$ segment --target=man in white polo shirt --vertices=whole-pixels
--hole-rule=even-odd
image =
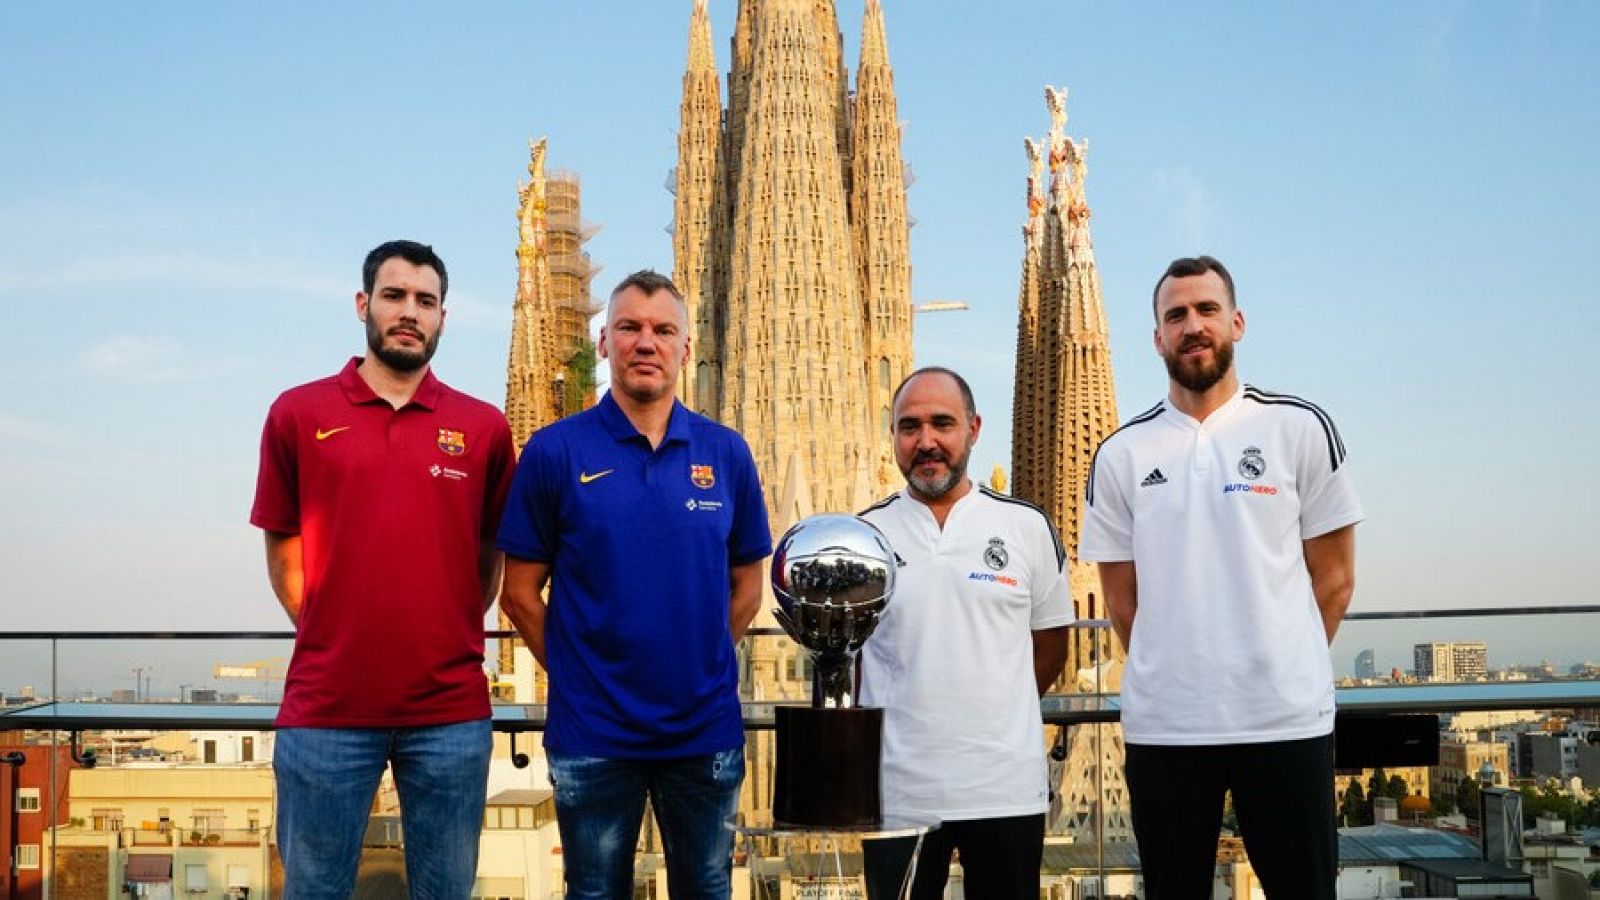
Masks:
[[[1241,384],[1232,364],[1233,346],[1246,332],[1230,276],[1219,261],[1205,256],[1173,261],[1154,289],[1155,345],[1169,372],[1169,396],[1103,441],[1086,485],[1081,547],[1082,559],[1098,562],[1107,608],[1128,655],[1122,683],[1127,780],[1147,899],[1210,897],[1225,792],[1230,790],[1251,861],[1269,900],[1333,900],[1337,870],[1332,774],[1333,683],[1328,647],[1354,592],[1354,525],[1364,516],[1346,473],[1344,446],[1328,414],[1307,401]]]
[[[942,898],[953,850],[960,851],[966,897],[1036,899],[1048,792],[1039,696],[1062,670],[1067,650],[1067,626],[1073,619],[1064,552],[1052,525],[1038,507],[973,484],[965,471],[981,425],[969,385],[954,371],[931,366],[914,372],[896,389],[892,420],[897,463],[908,481],[905,490],[867,509],[861,516],[884,532],[902,562],[893,599],[861,655],[861,702],[885,709],[882,767],[883,810],[887,818],[942,824],[924,838],[911,897]],[[905,838],[863,844],[869,897],[898,897],[916,840]]]

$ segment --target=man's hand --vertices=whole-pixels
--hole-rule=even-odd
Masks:
[[[1331,643],[1353,596],[1355,556],[1354,524],[1304,541],[1303,554],[1325,630],[1327,641]]]
[[[268,574],[271,587],[291,622],[297,626],[304,597],[304,571],[302,539],[300,535],[264,531]]]
[[[732,639],[736,642],[742,638],[759,611],[762,594],[761,587],[765,558],[741,565],[730,567],[729,627]]]
[[[1135,562],[1130,561],[1097,563],[1107,612],[1113,627],[1125,650],[1131,648],[1131,633],[1137,609],[1137,583]]]
[[[501,610],[506,614],[541,667],[547,668],[545,646],[545,619],[547,607],[541,595],[550,575],[549,563],[524,560],[509,556],[505,560],[503,581],[500,593]]]

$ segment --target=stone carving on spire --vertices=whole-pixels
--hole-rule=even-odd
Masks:
[[[1017,360],[1013,402],[1012,493],[1041,507],[1056,525],[1071,560],[1078,558],[1080,500],[1095,448],[1118,424],[1103,300],[1090,237],[1085,186],[1087,144],[1067,136],[1066,89],[1045,88],[1051,127],[1046,141],[1050,183],[1045,201],[1040,145],[1029,139],[1029,226],[1025,230],[1022,286],[1019,294]],[[1069,738],[1060,820],[1051,827],[1091,841],[1102,826],[1104,840],[1130,840],[1131,828],[1121,776],[1121,736],[1116,726],[1107,726],[1103,742],[1088,729],[1075,729]],[[1089,668],[1106,676],[1100,688],[1113,691],[1118,687],[1122,650],[1107,633],[1077,632],[1069,649],[1068,674]],[[1093,564],[1070,562],[1069,578],[1077,614],[1084,619],[1105,616],[1102,590]]]

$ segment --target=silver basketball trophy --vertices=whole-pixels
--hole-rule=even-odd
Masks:
[[[777,752],[773,807],[776,821],[815,827],[869,827],[881,822],[880,763],[883,710],[856,706],[854,684],[854,656],[874,630],[894,590],[897,557],[880,530],[856,516],[824,513],[801,520],[780,539],[772,559],[771,582],[778,605],[774,616],[791,638],[811,652],[814,690],[810,707],[782,706],[776,707]]]

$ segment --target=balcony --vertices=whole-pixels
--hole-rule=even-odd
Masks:
[[[154,820],[163,802],[172,810],[169,830],[129,827],[110,840],[125,853],[171,847],[179,862],[232,848],[265,848],[271,840],[270,733],[281,689],[281,667],[238,664],[287,658],[293,641],[289,632],[0,632],[0,744],[63,748],[82,763],[95,750],[101,769],[118,771],[129,784],[147,782],[160,772],[225,769],[264,784],[261,800],[238,802],[224,813],[232,823],[258,816],[256,828],[191,829],[191,810],[172,798],[123,798],[127,823]],[[1455,717],[1446,739],[1488,743],[1513,733],[1519,716],[1543,736],[1554,721],[1586,722],[1600,732],[1600,668],[1594,660],[1522,654],[1508,659],[1509,644],[1554,647],[1578,634],[1600,654],[1600,606],[1354,613],[1333,646],[1342,752],[1367,750],[1365,762],[1385,765],[1380,739],[1404,714]],[[1121,776],[1105,754],[1120,745],[1119,698],[1092,668],[1062,681],[1081,690],[1048,694],[1040,703],[1049,738],[1060,735],[1066,779],[1078,779],[1054,812],[1041,875],[1041,898],[1139,897],[1138,854],[1117,799]],[[1447,860],[1474,856],[1480,843],[1475,816],[1444,816],[1445,828],[1408,831],[1396,822],[1346,828],[1341,839],[1341,898],[1403,897],[1401,883],[1441,885],[1449,881]],[[543,704],[494,702],[493,725],[504,736],[496,765],[501,788],[541,788],[535,735],[545,724]],[[543,896],[559,887],[559,840],[548,828],[485,830],[484,847],[532,862],[493,876],[500,888],[521,879],[525,896]],[[1533,835],[1521,867],[1505,870],[1544,895],[1563,867],[1600,870],[1600,852],[1575,839],[1546,842]],[[60,809],[58,839],[45,847],[44,877],[97,840],[92,829],[68,825],[116,802],[102,796],[57,796],[47,790],[45,809]],[[1437,642],[1466,646],[1459,673],[1418,676],[1417,645]],[[774,887],[824,876],[774,857],[742,858],[741,878],[754,869]],[[1250,896],[1253,876],[1241,847],[1219,847],[1218,880],[1236,896]],[[1508,745],[1503,785],[1539,784],[1531,753]],[[659,849],[647,827],[639,870],[641,896],[658,896]],[[743,708],[747,728],[758,735],[773,728],[776,701],[747,699]],[[256,896],[272,896],[275,852],[259,868]],[[1455,802],[1430,791],[1430,823]],[[536,764],[530,771],[515,770],[509,758],[530,750]],[[1090,644],[1104,633],[1106,622],[1077,625]],[[71,787],[72,778],[55,771],[37,782]],[[1474,669],[1476,643],[1485,644],[1488,666]],[[776,629],[756,629],[762,639],[786,640]],[[1536,832],[1535,811],[1524,807],[1525,826]],[[197,796],[189,803],[216,807],[220,799]],[[1454,786],[1478,773],[1463,771],[1445,782]],[[1409,845],[1419,856],[1410,861],[1396,857]],[[1352,776],[1343,773],[1336,781],[1341,793]],[[511,637],[507,632],[488,632],[493,641]]]

